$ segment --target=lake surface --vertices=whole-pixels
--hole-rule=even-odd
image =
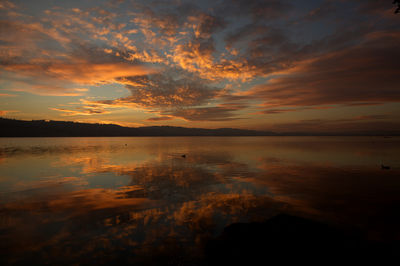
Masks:
[[[342,226],[359,228],[369,238],[379,241],[400,240],[400,137],[385,138],[381,137],[123,137],[109,138],[0,138],[0,262],[8,264],[44,263],[59,264],[82,263],[91,264],[122,260],[129,263],[145,264],[169,254],[201,258],[204,245],[210,239],[219,235],[227,225],[237,222],[262,221],[280,213],[288,213]],[[381,164],[390,166],[391,170],[381,170]]]

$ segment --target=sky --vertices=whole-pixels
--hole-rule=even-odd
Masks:
[[[209,128],[227,127],[285,132],[358,132],[400,131],[400,14],[394,14],[396,7],[391,0],[310,0],[306,1],[248,0],[177,1],[113,0],[64,1],[60,0],[0,0],[0,117],[30,120],[35,119],[60,120],[95,123],[111,123],[127,126],[155,126],[162,125]]]

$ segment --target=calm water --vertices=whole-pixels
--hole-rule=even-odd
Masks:
[[[202,256],[202,248],[208,239],[219,235],[225,226],[235,222],[260,221],[283,212],[311,218],[334,224],[360,228],[370,238],[380,240],[400,240],[400,138],[365,137],[158,137],[142,138],[129,137],[121,138],[0,138],[0,260],[9,264],[34,262],[66,264],[115,261],[120,258],[133,263],[145,263],[149,260],[171,253],[188,254],[194,258]],[[381,170],[381,163],[391,166],[391,170]]]

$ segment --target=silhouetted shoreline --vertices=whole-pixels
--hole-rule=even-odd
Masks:
[[[344,133],[320,133],[298,132],[279,133],[275,132],[228,128],[209,129],[201,128],[191,128],[168,126],[132,127],[125,127],[113,124],[105,124],[83,123],[64,121],[58,121],[36,120],[28,121],[4,118],[0,118],[0,137],[106,137],[145,136],[399,136],[400,132],[382,132],[378,133],[374,132]]]

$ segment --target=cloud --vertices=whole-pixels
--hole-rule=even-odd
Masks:
[[[12,113],[17,112],[19,111],[11,110],[0,110],[0,116],[3,116],[9,114],[7,113]]]
[[[202,69],[209,69],[213,64],[214,59],[212,55],[215,51],[214,43],[212,39],[207,39],[205,40],[201,39],[197,39],[184,44],[180,44],[175,47],[173,56],[172,60],[179,64],[180,68],[194,72],[195,71],[202,71]]]
[[[361,133],[384,134],[398,134],[400,131],[400,123],[398,122],[398,117],[386,115],[366,115],[340,119],[305,119],[293,122],[283,123],[276,123],[268,126],[268,130],[272,130],[278,132],[317,132],[334,134],[351,133]]]
[[[168,116],[160,116],[158,117],[152,117],[145,120],[148,121],[153,122],[164,121],[172,120],[175,118]]]
[[[300,63],[286,74],[270,79],[268,83],[255,86],[250,90],[241,94],[249,97],[263,100],[265,106],[271,107],[324,105],[331,104],[347,104],[371,102],[378,103],[400,101],[400,92],[398,88],[398,80],[400,65],[400,53],[396,47],[400,39],[400,34],[386,33],[371,35],[362,44],[340,51],[328,53],[318,57]]]
[[[73,64],[62,64],[51,66],[48,70],[51,74],[58,75],[63,79],[72,81],[77,83],[86,84],[91,84],[108,83],[115,82],[116,79],[120,77],[142,75],[156,72],[156,69],[139,65],[132,64],[128,63],[112,63],[96,64],[83,62],[81,63],[77,63]]]
[[[64,113],[61,115],[64,116],[89,116],[101,114],[110,114],[112,109],[117,109],[131,107],[133,106],[125,106],[127,105],[119,106],[118,104],[100,103],[102,102],[93,101],[85,99],[80,99],[79,102],[70,103],[70,105],[75,105],[75,107],[72,107],[64,108],[65,105],[60,105],[63,107],[61,108],[50,108],[48,109]]]
[[[220,59],[213,57],[216,52],[214,41],[211,37],[210,39],[195,39],[186,43],[175,46],[169,58],[181,68],[185,70],[196,74],[205,79],[216,81],[223,79],[235,80],[239,79],[246,80],[255,77],[256,69],[248,65],[247,60],[236,60],[221,58]]]
[[[128,76],[142,75],[156,72],[156,68],[146,67],[141,65],[137,65],[129,63],[118,62],[114,63],[91,63],[91,62],[75,60],[73,63],[66,63],[62,62],[56,63],[45,62],[41,64],[18,64],[6,63],[2,65],[3,69],[25,75],[35,77],[39,76],[81,84],[87,84],[94,85],[108,83],[113,83],[118,78]]]
[[[226,25],[222,17],[218,17],[210,15],[205,13],[202,13],[196,16],[189,16],[188,19],[189,23],[191,23],[193,28],[195,37],[197,38],[204,39],[209,39],[213,33],[219,30],[224,28]]]
[[[137,61],[128,61],[120,56],[108,53],[104,49],[90,42],[84,42],[78,36],[79,30],[73,28],[71,23],[62,23],[62,19],[57,17],[66,14],[49,11],[45,12],[49,17],[54,16],[52,20],[47,17],[41,20],[28,21],[34,19],[23,16],[21,18],[4,20],[0,21],[0,49],[0,71],[12,85],[12,90],[29,92],[41,95],[76,96],[82,95],[82,90],[69,88],[85,85],[95,85],[109,83],[116,83],[118,78],[122,77],[148,74],[158,72],[157,67],[143,64]],[[84,23],[79,16],[87,16],[83,11],[74,17],[74,22],[80,24]],[[109,28],[118,30],[121,26],[110,23]],[[95,32],[95,26],[87,26]],[[72,29],[66,29],[68,24]],[[103,17],[110,15],[105,13]],[[61,23],[61,27],[56,27]]]
[[[378,115],[364,115],[356,117],[355,116],[355,120],[374,120],[387,119],[392,117],[390,116],[385,114],[382,114]]]
[[[184,76],[179,76],[173,77],[173,74],[160,74],[145,75],[141,76],[119,78],[118,82],[125,84],[126,88],[130,90],[131,96],[109,101],[99,101],[99,103],[114,105],[132,105],[144,108],[173,108],[187,106],[194,106],[203,104],[214,97],[219,89],[211,87],[203,80]]]
[[[269,29],[269,27],[252,23],[243,26],[238,29],[235,30],[230,32],[226,35],[225,40],[226,45],[229,49],[238,42],[242,41],[246,42],[253,39],[265,34]]]
[[[257,114],[278,114],[282,113],[298,111],[298,109],[268,109],[266,110],[262,110],[264,111],[257,112]]]
[[[57,29],[49,27],[46,27],[41,23],[37,21],[24,21],[21,17],[21,20],[9,19],[8,20],[4,19],[0,21],[0,41],[1,39],[0,47],[6,50],[1,54],[2,60],[5,54],[12,58],[18,57],[19,59],[24,58],[32,58],[43,55],[44,51],[43,47],[47,48],[44,50],[56,51],[57,45],[54,43],[64,44],[69,43],[71,40]],[[35,54],[31,53],[35,50]]]
[[[131,60],[136,59],[147,62],[155,62],[175,66],[198,75],[203,78],[212,80],[223,79],[249,79],[254,77],[254,69],[248,66],[245,59],[233,60],[216,49],[215,45],[214,36],[218,34],[229,25],[222,15],[210,10],[204,11],[201,8],[183,4],[177,4],[177,8],[170,10],[171,6],[165,6],[161,3],[156,4],[164,7],[161,11],[155,8],[151,9],[151,5],[141,6],[142,11],[134,13],[135,18],[132,20],[144,35],[147,46],[140,48],[141,45],[133,47],[130,45],[125,45],[127,56],[124,57]],[[166,52],[162,55],[156,51],[163,48]],[[236,51],[230,51],[233,55]]]
[[[148,30],[152,28],[155,28],[160,31],[160,33],[170,36],[177,34],[178,30],[180,27],[179,19],[177,15],[172,13],[162,14],[157,14],[149,8],[145,8],[144,12],[139,13],[135,13],[135,17],[132,21],[141,27]]]
[[[309,107],[291,108],[283,108],[269,109],[265,109],[261,111],[254,113],[257,114],[277,114],[291,112],[296,112],[304,110],[318,110],[335,108],[332,106],[311,106],[313,107]],[[260,107],[260,109],[263,109],[265,107]],[[268,102],[266,105],[268,106]]]
[[[193,78],[185,74],[182,74],[176,73],[161,73],[150,75],[120,78],[118,82],[125,84],[126,88],[131,91],[131,96],[121,98],[113,100],[92,101],[91,104],[96,105],[108,106],[118,108],[141,108],[153,113],[157,113],[161,116],[148,118],[147,121],[153,122],[171,120],[177,118],[189,121],[229,121],[239,119],[236,112],[248,107],[241,103],[229,102],[220,104],[213,107],[204,107],[203,105],[213,100],[221,97],[220,92],[220,88],[210,86],[205,80]]]
[[[0,97],[15,97],[18,95],[5,93],[0,93]]]
[[[2,0],[0,3],[0,10],[3,9],[8,10],[6,9],[11,9],[16,8],[16,5],[13,3],[7,0]]]
[[[359,3],[358,4],[356,8],[358,12],[367,13],[381,13],[386,10],[387,11],[393,11],[394,7],[394,5],[386,2],[385,1],[375,0],[356,0],[355,2]]]
[[[85,107],[81,107],[74,110],[59,108],[48,108],[51,110],[58,111],[64,113],[62,116],[72,116],[83,115],[85,116],[99,114],[105,114],[110,113],[110,112],[101,108],[95,107],[90,108],[86,106]]]
[[[350,106],[364,106],[379,105],[383,103],[375,102],[357,102],[355,103],[349,103],[345,105]]]
[[[313,38],[307,41],[302,37],[297,36],[286,26],[282,27],[275,24],[264,24],[256,21],[246,24],[227,33],[224,38],[226,50],[234,53],[235,57],[228,60],[232,63],[237,63],[241,62],[242,66],[239,71],[246,74],[249,80],[259,77],[264,77],[285,72],[306,60],[310,60],[322,55],[336,51],[347,49],[356,45],[364,40],[367,34],[374,31],[374,29],[371,24],[361,23],[346,26],[346,28],[342,28],[326,32],[317,38]],[[304,26],[297,26],[301,29]]]
[[[161,113],[166,114],[174,117],[183,119],[187,121],[231,121],[240,119],[244,119],[237,116],[236,111],[238,111],[238,108],[232,108],[220,106],[214,107],[207,107],[189,108],[185,108],[179,109],[172,111],[166,111]]]
[[[4,22],[10,24],[5,26],[10,31],[4,39],[8,39],[7,51],[12,54],[5,59],[11,69],[17,55],[17,65],[27,64],[32,66],[38,66],[41,72],[43,65],[50,66],[44,70],[63,78],[86,84],[102,83],[106,80],[114,79],[113,69],[99,70],[107,66],[109,57],[93,51],[82,48],[82,46],[104,44],[109,47],[98,49],[105,53],[118,57],[121,61],[113,60],[112,64],[120,64],[122,59],[129,60],[133,64],[139,66],[139,61],[169,65],[170,63],[208,79],[249,79],[255,76],[255,69],[247,64],[246,59],[233,60],[216,49],[213,36],[228,26],[224,16],[210,9],[206,10],[187,3],[177,4],[176,8],[166,5],[153,3],[144,5],[136,4],[137,11],[129,14],[134,16],[129,23],[119,23],[116,14],[98,7],[85,9],[79,8],[68,9],[52,8],[45,10],[42,19],[36,19],[25,17],[19,20],[11,20]],[[233,5],[238,9],[245,10],[247,16],[253,16],[258,12],[281,10],[284,5],[276,1],[251,1],[247,3],[236,1]],[[78,67],[68,65],[72,58],[72,65],[78,64],[82,65],[89,71],[83,71]],[[37,50],[35,58],[32,58],[32,49]],[[152,8],[155,4],[163,7],[162,9]],[[129,38],[131,33],[135,34],[135,39]],[[161,52],[159,48],[165,48],[167,52]],[[29,45],[17,46],[22,42]],[[216,3],[216,11],[221,3]],[[62,49],[52,42],[62,45]],[[88,62],[79,62],[78,58]],[[84,41],[81,36],[87,36]],[[43,49],[47,54],[42,55]],[[78,77],[75,73],[82,73]],[[127,76],[135,74],[130,72]],[[102,80],[99,76],[105,76]],[[44,45],[48,47],[42,49]]]

